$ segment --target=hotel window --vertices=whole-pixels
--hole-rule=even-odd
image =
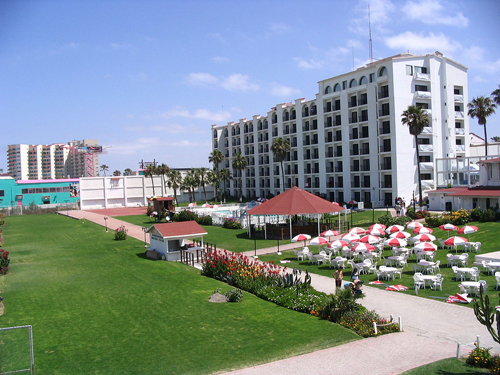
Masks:
[[[413,66],[409,65],[406,65],[406,74],[409,75],[413,75]]]

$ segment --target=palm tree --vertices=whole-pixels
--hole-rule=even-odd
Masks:
[[[498,105],[500,105],[500,86],[499,84],[499,88],[493,91],[491,95],[492,96],[492,100]]]
[[[104,176],[106,176],[106,173],[109,169],[110,168],[106,165],[104,164],[100,166],[100,170],[104,173]]]
[[[124,170],[124,176],[131,176],[133,173],[133,171],[129,168],[128,168]]]
[[[240,179],[240,199],[239,197],[240,203],[242,200],[242,171],[246,169],[248,165],[248,161],[247,158],[242,155],[241,152],[238,152],[233,156],[232,161],[232,166],[233,170],[238,171],[239,171]]]
[[[419,153],[418,136],[422,133],[423,129],[429,122],[429,118],[427,114],[421,107],[415,106],[409,106],[402,114],[402,124],[408,126],[410,134],[414,136],[417,158],[418,183],[419,191],[419,201],[422,205],[422,190],[420,170],[420,162]]]
[[[153,164],[149,164],[146,168],[144,172],[144,175],[151,178],[153,193],[153,197],[157,196],[156,195],[155,192],[155,188],[154,183],[153,176],[157,174],[156,166]]]
[[[225,201],[226,191],[226,182],[227,182],[232,179],[232,178],[231,174],[229,170],[225,168],[222,168],[219,172],[219,177],[223,182],[223,193],[224,199]]]
[[[121,172],[119,170],[115,170],[113,173],[113,176],[121,176]]]
[[[203,190],[204,196],[204,200],[207,201],[206,192],[205,186],[207,182],[207,177],[208,169],[204,167],[203,167],[196,169],[197,182],[199,182],[199,185],[197,186],[201,186]]]
[[[176,205],[178,205],[177,198],[177,189],[179,189],[182,184],[183,179],[179,171],[172,169],[171,169],[169,174],[168,175],[168,186],[169,188],[173,188],[174,192],[174,199],[176,203]]]
[[[224,155],[219,149],[215,149],[209,156],[209,162],[213,164],[215,170],[218,170],[218,167],[220,163],[225,160],[225,156]]]
[[[198,187],[198,183],[195,169],[191,169],[186,175],[182,181],[180,188],[188,191],[189,198],[190,202],[196,201],[195,200],[195,196],[194,189]]]
[[[166,175],[169,173],[170,169],[166,164],[163,163],[157,167],[157,173],[161,176],[162,180],[163,187],[164,187],[166,191]]]
[[[473,99],[468,105],[468,114],[469,116],[478,120],[478,124],[484,126],[485,156],[488,156],[487,145],[487,135],[486,118],[495,113],[495,109],[497,105],[490,97],[479,96],[479,97]],[[495,89],[494,93],[497,91]]]
[[[495,136],[491,138],[491,141],[494,142],[500,142],[500,136]]]
[[[274,140],[271,146],[271,150],[273,153],[277,161],[281,164],[282,186],[282,192],[285,188],[284,177],[284,173],[283,162],[286,158],[288,153],[290,150],[290,145],[289,140],[279,137]]]

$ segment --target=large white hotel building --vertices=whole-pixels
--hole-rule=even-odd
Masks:
[[[372,203],[376,206],[393,205],[395,197],[404,197],[408,203],[414,194],[418,196],[417,162],[420,162],[423,191],[434,188],[434,161],[438,158],[464,157],[469,155],[468,145],[469,123],[466,110],[468,91],[466,67],[436,52],[428,55],[414,55],[406,53],[375,61],[354,71],[320,81],[316,98],[312,100],[299,99],[292,103],[284,103],[272,108],[266,116],[256,115],[251,119],[242,119],[238,122],[212,126],[212,145],[226,156],[220,168],[228,168],[235,177],[238,172],[232,170],[231,159],[238,151],[248,159],[248,166],[243,173],[242,184],[243,195],[249,197],[264,197],[282,192],[279,164],[271,151],[273,140],[279,137],[289,139],[291,150],[284,163],[285,189],[295,185],[333,201],[342,202],[354,201]],[[419,106],[427,110],[430,121],[418,139],[420,160],[417,161],[415,141],[407,126],[402,124],[401,115],[411,105]],[[231,194],[239,195],[240,178],[231,180]]]

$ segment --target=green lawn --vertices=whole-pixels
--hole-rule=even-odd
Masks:
[[[419,296],[445,301],[448,295],[460,292],[459,287],[460,281],[456,281],[452,269],[446,266],[447,262],[446,255],[451,251],[444,249],[438,249],[436,259],[441,261],[440,273],[444,276],[443,291],[435,291],[428,288],[422,289],[418,292]],[[497,246],[496,236],[500,228],[500,223],[478,223],[476,222],[471,224],[479,227],[479,232],[470,235],[470,240],[482,242],[481,254],[491,252],[500,251],[500,247]],[[329,269],[329,265],[321,265],[309,264],[308,261],[297,261],[293,251],[286,251],[280,256],[273,254],[264,255],[259,257],[259,260],[266,261],[273,261],[279,264],[279,260],[291,260],[287,267],[295,267],[326,276],[332,276],[333,269]],[[413,285],[413,271],[412,264],[416,264],[415,256],[411,256],[409,260],[407,267],[405,268],[401,279],[397,279],[386,283],[393,284],[401,284],[411,288],[405,292],[397,292],[414,294]],[[499,299],[499,292],[495,290],[496,282],[495,277],[482,271],[482,267],[480,267],[481,273],[480,279],[487,281],[488,285],[488,289],[487,293],[495,304]],[[433,234],[438,238],[448,238],[450,233],[436,228]],[[367,282],[376,280],[376,276],[372,273],[367,275],[361,275],[361,279]],[[469,253],[469,266],[472,266],[476,253]],[[344,279],[350,279],[351,269],[347,268],[344,273]],[[390,249],[386,248],[382,254],[386,257],[392,255]],[[310,250],[314,252],[318,252],[317,246],[310,246]],[[385,286],[378,286],[378,288],[385,288]],[[466,306],[472,307],[472,303]],[[382,260],[378,264],[383,264]]]
[[[4,248],[10,252],[11,262],[9,275],[0,277],[0,294],[5,297],[5,312],[0,321],[1,327],[33,325],[36,370],[42,374],[205,374],[253,365],[329,347],[360,338],[352,332],[326,321],[282,308],[246,293],[242,304],[212,304],[207,300],[217,287],[226,292],[230,287],[215,280],[200,276],[199,271],[182,264],[144,259],[142,241],[130,238],[125,241],[114,241],[114,232],[104,233],[99,225],[86,221],[79,221],[61,216],[47,214],[16,217],[7,217],[4,232]],[[14,370],[0,367],[0,371]]]
[[[449,374],[468,374],[472,375],[477,374],[482,374],[489,373],[489,370],[472,367],[468,365],[463,361],[459,360],[455,358],[450,358],[431,363],[405,372],[400,375],[419,375],[442,374],[442,375]]]

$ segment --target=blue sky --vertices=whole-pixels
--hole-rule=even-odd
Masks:
[[[100,161],[112,170],[138,169],[138,162],[156,160],[175,168],[208,166],[208,156],[211,151],[211,124],[221,125],[258,114],[265,115],[274,105],[304,97],[307,101],[316,97],[317,81],[348,72],[369,60],[367,1],[216,1],[105,1],[22,1],[0,1],[0,116],[1,126],[0,149],[6,150],[9,143],[49,144],[96,137],[105,148],[111,146]],[[394,0],[370,0],[374,58],[382,58],[408,51],[415,54],[431,53],[437,50],[469,68],[469,98],[489,94],[500,85],[500,1]],[[500,108],[497,113],[488,119],[488,136],[500,135]],[[471,119],[470,130],[482,136],[484,129]],[[0,167],[7,171],[7,159],[0,159]]]

